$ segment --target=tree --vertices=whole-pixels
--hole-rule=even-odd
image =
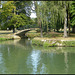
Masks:
[[[72,32],[75,32],[75,1],[72,2],[71,11],[70,9],[71,13],[71,22],[72,28]]]
[[[0,23],[3,25],[8,22],[8,21],[11,17],[13,15],[12,10],[15,9],[16,9],[16,8],[13,3],[13,1],[8,1],[4,3],[3,2],[3,6],[1,10],[0,8],[1,13],[0,18],[1,22]]]
[[[31,12],[32,8],[31,10],[32,6],[32,1],[14,1],[14,3],[16,7],[16,13],[21,14],[19,13],[23,13],[26,14],[29,18],[31,14]]]
[[[70,9],[72,2],[73,1],[59,1],[59,5],[60,3],[61,5],[62,6],[64,11],[63,10],[64,18],[64,37],[65,37],[69,36],[67,34],[67,25],[69,28],[69,32],[68,32],[70,36]]]
[[[37,17],[37,22],[40,27],[41,33],[41,37],[43,37],[43,35],[42,24],[41,25],[42,22],[42,18],[41,17],[42,13],[40,12],[41,10],[41,6],[37,3],[41,3],[40,2],[36,2],[35,0],[34,4],[35,2],[35,9]]]
[[[9,26],[13,25],[13,34],[15,32],[15,28],[17,28],[17,27],[25,25],[25,21],[22,19],[20,15],[15,15],[7,22],[9,22]]]
[[[2,11],[0,17],[1,15],[0,20],[1,18],[1,24],[2,22],[4,26],[5,25],[7,24],[7,27],[11,27],[9,26],[13,27],[13,32],[15,32],[15,27],[17,27],[30,24],[31,23],[30,12],[32,10],[28,10],[28,8],[31,9],[31,1],[27,2],[28,1],[8,1],[4,3],[3,6],[2,10],[0,11]],[[29,6],[29,4],[30,4],[30,5]]]
[[[46,2],[44,1],[40,1],[36,2],[35,0],[34,4],[35,2],[35,9],[37,17],[37,22],[40,27],[41,35],[42,38],[43,36],[43,31],[49,32],[48,31],[48,26],[49,22],[48,24],[50,18],[49,15],[49,9],[47,5],[47,0]]]

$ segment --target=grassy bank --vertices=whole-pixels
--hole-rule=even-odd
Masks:
[[[0,41],[7,40],[13,40],[15,38],[0,38]]]
[[[46,38],[62,38],[64,34],[62,33],[64,32],[47,32],[49,33],[43,32],[43,37]],[[27,31],[26,36],[31,38],[36,37],[40,37],[41,34],[39,34],[41,33],[34,30],[28,32]],[[70,38],[75,38],[75,33],[70,33],[70,37],[69,35]]]
[[[61,32],[47,32],[49,33],[43,32],[43,38],[40,37],[40,32],[38,32],[34,30],[32,31],[30,31],[26,33],[26,36],[32,38],[33,38],[32,43],[34,45],[46,47],[75,47],[75,34],[73,33],[71,33],[69,37],[65,38],[63,38],[63,33]]]
[[[61,39],[57,38],[58,39],[54,38],[41,38],[37,37],[33,39],[32,40],[32,44],[34,45],[46,47],[75,47],[75,39],[74,38],[70,39],[72,38],[59,38]]]
[[[0,41],[11,40],[13,40],[19,38],[18,36],[14,35],[12,30],[10,31],[4,30],[0,30]]]
[[[58,37],[63,37],[63,33],[51,32],[48,33],[44,32],[43,33],[43,37],[49,37],[47,38]],[[41,33],[34,30],[28,32],[27,31],[26,36],[32,38],[36,37],[40,37],[41,34],[39,34]]]

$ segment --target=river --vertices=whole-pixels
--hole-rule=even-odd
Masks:
[[[4,41],[0,41],[0,74],[75,74],[75,47],[52,47],[48,48],[33,46],[31,45],[32,41],[27,39],[23,39],[21,40],[14,40]]]

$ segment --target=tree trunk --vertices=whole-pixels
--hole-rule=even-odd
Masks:
[[[64,38],[68,37],[67,36],[67,12],[66,14],[64,24]],[[66,10],[66,5],[65,8]]]
[[[13,28],[13,33],[15,33],[15,28]]]
[[[69,65],[68,64],[68,53],[66,52],[65,51],[64,56],[65,65],[66,69],[65,67],[66,72],[68,72]]]
[[[48,32],[48,23],[47,25],[47,34]]]
[[[15,27],[13,25],[13,33],[15,33]]]
[[[41,37],[43,37],[43,33],[42,28],[40,28],[41,32]]]
[[[68,31],[68,36],[70,36],[70,18],[69,20],[68,23],[69,21],[68,26],[69,30]]]
[[[55,33],[55,28],[54,31]]]
[[[59,29],[57,29],[57,32],[59,32]]]
[[[51,32],[51,27],[49,25],[49,32]]]
[[[72,29],[72,33],[75,33],[75,26],[73,26]]]
[[[69,8],[69,4],[68,2],[67,14],[67,25],[69,29],[68,30],[68,36],[70,36],[70,12]]]
[[[70,36],[70,17],[68,12],[67,15],[67,20],[68,32],[68,36]]]
[[[67,18],[65,17],[64,29],[64,38],[68,37],[67,36]]]
[[[40,25],[41,37],[43,37],[42,25],[41,22],[40,17],[39,20],[38,24]]]

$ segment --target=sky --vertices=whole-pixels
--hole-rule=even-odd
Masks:
[[[31,13],[30,17],[32,18],[36,18],[36,13]]]
[[[35,11],[32,11],[31,9],[31,13],[30,17],[32,18],[36,18],[37,17]],[[34,1],[32,1],[33,3],[32,9],[35,10]]]

